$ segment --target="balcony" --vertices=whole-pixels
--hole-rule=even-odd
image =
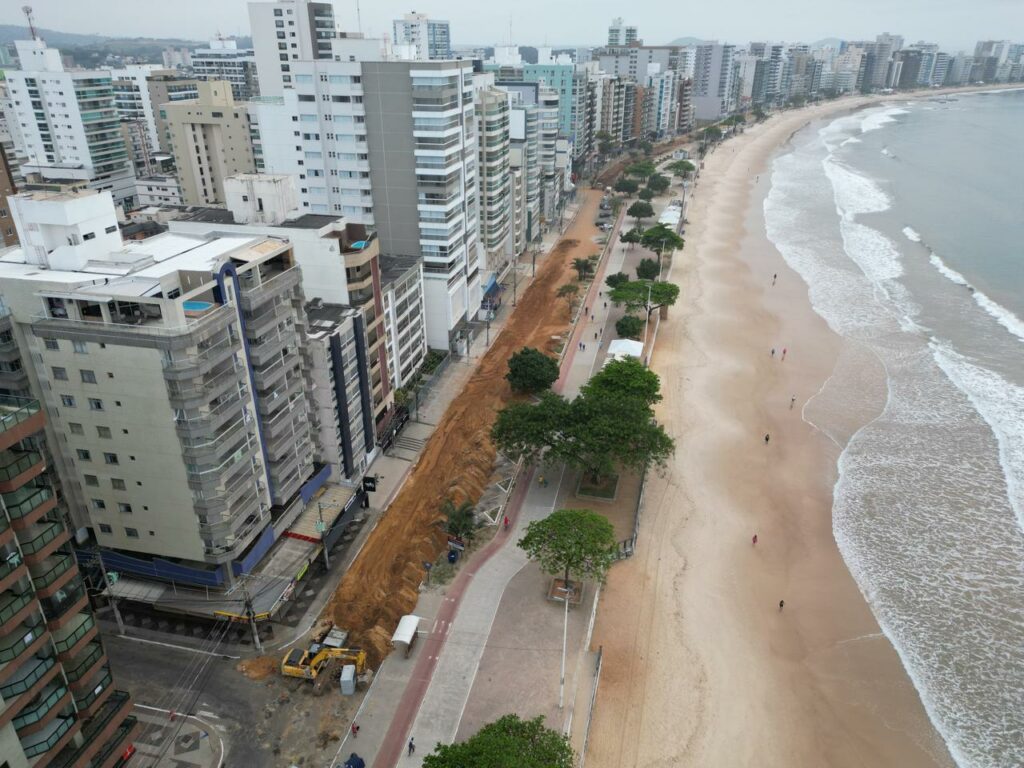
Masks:
[[[0,594],[0,625],[11,623],[15,623],[22,619],[17,618],[25,611],[25,608],[31,606],[34,601],[34,596],[30,589],[22,592],[18,592],[10,590],[7,590]]]
[[[37,400],[29,398],[23,398],[7,395],[0,395],[0,450],[5,450],[29,436],[42,430],[44,426],[44,415]]]
[[[7,450],[0,452],[0,493],[8,493],[17,489],[42,472],[45,467],[42,457],[38,452],[30,451]]]
[[[25,564],[19,554],[12,552],[4,559],[0,559],[0,592],[10,589],[21,579],[27,575],[27,569]]]
[[[47,620],[48,627],[52,630],[58,629],[76,616],[87,607],[87,595],[83,584],[80,579],[66,585],[64,589],[57,589],[52,597],[41,598],[44,616]]]
[[[26,758],[30,759],[59,749],[69,742],[77,729],[77,723],[73,717],[68,716],[55,719],[37,731],[20,740]],[[39,761],[38,765],[47,765],[48,761],[44,759]]]
[[[20,665],[15,673],[0,688],[0,695],[8,705],[13,704],[12,700],[26,693],[32,692],[31,696],[35,695],[53,675],[49,673],[53,670],[55,674],[56,660],[53,656],[44,658],[33,658]]]
[[[18,671],[18,665],[45,646],[49,648],[49,636],[41,623],[28,626],[20,622],[2,627],[8,634],[0,639],[0,682],[4,682],[12,677]]]
[[[94,618],[91,614],[79,613],[76,618],[53,632],[54,645],[61,659],[72,658],[79,654],[84,648],[86,644],[98,634]]]
[[[131,705],[131,697],[126,692],[114,690],[93,715],[82,727],[82,745],[76,748],[69,747],[58,753],[49,764],[49,768],[79,768],[84,765],[90,768],[111,768],[119,763],[120,758],[137,726],[137,719],[128,715]]]
[[[91,676],[106,659],[105,652],[102,645],[98,642],[91,642],[72,660],[64,663],[64,669],[66,677],[72,688],[80,688],[90,681]]]
[[[45,485],[33,485],[24,486],[12,492],[2,494],[3,503],[12,522],[12,526],[18,531],[28,531],[32,525],[36,523],[48,512],[56,506],[56,499],[51,489]],[[23,538],[19,533],[19,539]]]
[[[75,696],[76,707],[83,716],[91,716],[106,700],[113,690],[113,682],[111,674],[108,668],[103,668],[98,677],[91,679],[89,691],[80,696]]]
[[[57,549],[69,540],[70,537],[62,522],[56,521],[43,520],[40,524],[29,526],[19,537],[19,542],[24,556],[29,565],[40,563]]]
[[[78,572],[75,566],[75,558],[71,555],[58,553],[29,569],[37,596],[41,598],[49,598],[58,590],[69,582]]]
[[[12,721],[16,730],[22,733],[34,733],[47,722],[48,718],[53,716],[59,708],[70,702],[70,692],[61,680],[55,680],[45,687],[32,702],[21,708],[20,712]]]
[[[181,380],[192,379],[207,373],[219,364],[231,358],[236,352],[240,351],[240,344],[229,337],[225,336],[219,340],[201,349],[195,355],[175,355],[174,359],[164,361],[163,365],[165,376],[168,380]]]

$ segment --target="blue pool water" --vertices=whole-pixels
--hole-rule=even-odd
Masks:
[[[183,301],[183,307],[185,311],[204,311],[213,307],[212,302],[198,301]]]

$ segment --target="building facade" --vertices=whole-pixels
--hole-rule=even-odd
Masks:
[[[239,49],[235,40],[218,39],[210,42],[209,47],[194,50],[191,55],[193,73],[196,79],[225,81],[230,84],[233,97],[236,102],[245,102],[260,96],[254,49]]]
[[[393,43],[397,46],[409,46],[412,58],[422,60],[440,60],[454,58],[451,48],[450,26],[448,21],[431,19],[427,15],[413,12],[405,14],[402,19],[393,21]]]
[[[696,45],[694,83],[693,88],[694,120],[717,120],[733,111],[736,106],[737,83],[733,58],[735,51],[734,46],[715,43]]]
[[[250,26],[253,44],[260,97],[278,97],[294,85],[292,67],[295,62],[332,58],[330,41],[337,36],[337,32],[332,3],[309,0],[276,0],[272,2],[249,2]]]
[[[638,28],[635,26],[628,26],[624,24],[623,18],[619,17],[613,20],[608,29],[607,46],[629,46],[635,43],[639,43],[638,36]]]
[[[199,97],[198,80],[194,78],[184,77],[170,70],[161,70],[152,72],[146,79],[146,84],[153,110],[157,136],[157,149],[162,153],[170,155],[171,151],[171,142],[166,118],[161,106],[168,103],[187,100],[194,100]]]
[[[513,207],[510,155],[510,116],[508,92],[493,85],[487,85],[477,89],[475,100],[476,128],[478,134],[479,216],[480,241],[485,252],[485,269],[490,273],[499,272],[508,260],[510,230]]]

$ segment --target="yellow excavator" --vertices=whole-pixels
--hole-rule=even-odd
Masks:
[[[341,648],[322,646],[315,646],[305,650],[297,648],[288,652],[282,661],[281,673],[286,676],[303,678],[317,682],[325,670],[332,669],[349,664],[355,665],[357,677],[364,672],[367,656],[366,651],[356,648]]]

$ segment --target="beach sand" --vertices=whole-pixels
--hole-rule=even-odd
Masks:
[[[664,398],[657,412],[678,446],[665,474],[650,477],[636,556],[613,567],[602,597],[592,647],[603,647],[603,668],[586,761],[587,768],[646,766],[952,766],[952,761],[891,645],[884,636],[842,560],[832,535],[831,503],[840,446],[801,419],[801,406],[821,388],[835,366],[842,342],[811,309],[805,286],[765,237],[762,209],[773,154],[807,122],[874,101],[850,99],[781,114],[725,142],[708,157],[689,209],[685,249],[676,257],[671,279],[681,286],[681,297],[660,329],[652,367],[661,376]]]

